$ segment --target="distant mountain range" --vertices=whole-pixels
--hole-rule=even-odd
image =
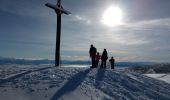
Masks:
[[[54,64],[54,60],[43,59],[41,60],[32,60],[24,59],[8,58],[0,57],[0,65],[9,64],[13,64],[28,65],[34,65],[49,64]],[[116,66],[125,67],[134,66],[138,66],[149,65],[156,64],[153,62],[116,62]],[[63,60],[59,63],[63,64],[78,65],[89,65],[92,63],[89,61],[73,61]]]

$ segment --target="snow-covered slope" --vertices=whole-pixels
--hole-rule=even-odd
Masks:
[[[9,68],[9,72],[4,66],[0,66],[0,70],[4,75],[0,74],[0,100],[170,100],[170,85],[162,81],[156,80],[146,76],[140,74],[130,73],[124,73],[121,71],[113,71],[109,69],[101,69],[79,68],[66,68],[68,67],[59,68],[47,66],[27,67],[23,68],[13,67]],[[15,70],[18,68],[20,71]],[[15,73],[12,72],[14,69]]]
[[[170,84],[170,73],[166,73],[164,74],[144,74],[146,75],[153,78],[164,81]]]

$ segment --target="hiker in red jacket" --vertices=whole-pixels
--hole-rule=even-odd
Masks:
[[[99,59],[100,61],[101,57],[99,53],[98,51],[95,59],[96,59],[96,67],[98,67]]]

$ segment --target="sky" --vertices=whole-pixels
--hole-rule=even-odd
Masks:
[[[170,0],[61,0],[64,8],[72,13],[70,16],[62,14],[62,21],[61,44],[61,60],[89,60],[89,50],[91,43],[97,48],[98,52],[102,53],[104,48],[106,48],[108,52],[109,57],[114,56],[117,61],[129,61],[134,62],[138,61],[163,62],[170,62],[170,9]],[[56,16],[55,12],[51,9],[43,5],[48,2],[56,5],[56,0],[1,0],[0,3],[0,57],[9,57],[31,59],[54,59],[55,54],[56,20]],[[107,8],[111,6],[119,6],[123,13],[122,24],[117,26],[111,27],[106,25],[102,23],[102,17]]]

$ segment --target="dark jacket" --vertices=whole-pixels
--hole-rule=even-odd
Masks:
[[[113,64],[115,63],[115,60],[112,58],[108,61]]]
[[[103,51],[103,53],[101,59],[103,60],[107,60],[108,58],[107,51]]]
[[[96,55],[97,49],[95,47],[91,47],[89,51],[90,57],[95,57]]]

